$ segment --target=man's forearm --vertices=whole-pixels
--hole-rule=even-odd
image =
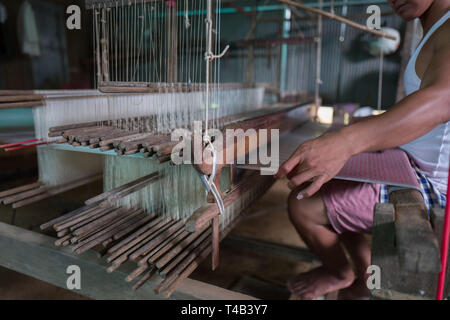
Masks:
[[[362,152],[375,151],[399,146],[414,140],[430,131],[440,124],[450,120],[450,107],[447,89],[442,89],[430,87],[416,92],[405,98],[388,111],[380,115],[354,124],[342,129],[340,132],[347,145],[351,147],[351,154],[357,154]]]

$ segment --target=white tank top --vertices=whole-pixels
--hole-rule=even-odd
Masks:
[[[450,121],[440,125],[424,135],[413,141],[400,147],[410,155],[432,184],[441,194],[446,195],[450,155]],[[416,60],[423,46],[433,33],[445,22],[450,18],[450,11],[449,11],[436,22],[423,38],[409,61],[404,74],[404,83],[406,95],[409,95],[420,89],[421,80],[417,75],[415,70]]]

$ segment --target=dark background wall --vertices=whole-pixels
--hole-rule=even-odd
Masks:
[[[39,31],[41,55],[37,57],[31,57],[21,53],[17,32],[17,21],[19,10],[22,0],[1,0],[0,3],[6,7],[8,17],[2,31],[4,36],[2,45],[5,49],[0,55],[0,89],[59,89],[70,83],[73,78],[77,78],[80,72],[86,74],[88,79],[93,79],[91,66],[93,54],[90,15],[84,8],[84,0],[30,0],[35,16]],[[70,31],[66,27],[66,7],[73,4],[79,5],[82,9],[82,29]]]

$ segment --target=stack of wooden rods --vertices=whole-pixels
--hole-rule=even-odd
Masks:
[[[98,123],[84,123],[55,127],[50,128],[49,137],[63,137],[56,142],[60,143],[68,143],[75,147],[84,146],[94,149],[99,148],[100,151],[105,151],[114,150],[119,155],[131,155],[141,152],[145,157],[149,157],[155,154],[152,147],[156,145],[163,145],[170,141],[170,136],[162,134],[142,133],[121,129],[108,125],[98,125]]]
[[[0,192],[0,203],[7,205],[11,205],[13,209],[15,209],[38,202],[56,195],[89,183],[102,179],[102,175],[100,174],[85,178],[84,178],[59,186],[51,187],[47,186],[42,182],[40,181],[11,189]]]
[[[21,90],[0,90],[0,109],[15,108],[21,108],[30,107],[43,106],[45,97],[39,94],[35,94],[33,91]]]
[[[50,128],[49,137],[63,137],[56,142],[63,143],[68,143],[76,147],[83,146],[102,151],[114,150],[119,155],[130,155],[140,153],[145,157],[151,157],[162,162],[169,161],[173,148],[179,143],[171,140],[170,134],[144,133],[117,128],[110,125],[110,121],[106,121],[75,124]],[[277,108],[258,110],[230,116],[222,117],[217,121],[227,128],[257,129],[266,127],[281,119],[286,113],[295,108],[300,107],[296,104],[286,104]]]
[[[208,239],[210,231],[204,229],[199,232],[191,233],[184,230],[184,221],[174,221],[169,218],[157,217],[146,213],[141,209],[130,209],[114,206],[115,201],[121,197],[141,189],[158,178],[159,173],[154,173],[108,191],[86,201],[86,206],[41,225],[42,230],[53,227],[59,239],[54,243],[58,246],[66,246],[71,245],[74,252],[78,254],[102,244],[108,255],[107,261],[112,263],[107,272],[111,272],[128,260],[138,262],[138,268],[126,277],[126,281],[130,282],[146,272],[134,286],[135,290],[148,280],[158,269],[156,262],[167,272],[173,268],[169,263],[174,264],[173,259],[181,259],[191,251]]]
[[[192,230],[187,226],[185,221],[176,221],[144,212],[144,210],[135,208],[131,209],[116,206],[115,201],[123,195],[127,195],[144,187],[159,177],[159,173],[153,173],[106,192],[85,201],[85,206],[41,225],[42,230],[53,227],[59,239],[54,243],[58,246],[72,246],[73,251],[78,254],[95,247],[102,250],[103,254],[107,255],[106,259],[111,265],[107,268],[107,272],[112,272],[128,261],[136,263],[137,267],[124,279],[128,282],[136,281],[132,288],[137,289],[158,273],[162,279],[154,291],[168,297],[184,279],[188,277],[196,268],[211,252],[212,231],[205,219]],[[273,181],[272,177],[253,174],[249,177],[250,183],[243,182],[235,187],[231,193],[225,195],[225,202],[227,206],[238,199],[238,195],[255,187],[262,194],[269,188]],[[238,219],[234,219],[220,234],[220,240],[232,229]],[[211,211],[212,204],[206,204],[205,207],[199,208],[197,212]],[[257,176],[260,180],[254,181]]]
[[[48,189],[42,182],[38,181],[39,182],[32,183],[4,191],[0,193],[0,203],[7,205],[11,204],[14,209],[25,205],[32,202],[29,201],[38,201],[46,197]]]

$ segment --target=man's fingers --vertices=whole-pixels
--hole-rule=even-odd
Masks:
[[[295,168],[299,162],[300,158],[300,156],[294,154],[293,156],[283,163],[280,167],[278,171],[275,175],[276,178],[281,178],[285,176]]]
[[[327,181],[325,176],[320,176],[320,177],[312,182],[309,186],[298,193],[297,198],[297,199],[301,200],[301,199],[310,197],[316,193],[318,191],[319,191],[323,184]]]
[[[297,187],[311,179],[314,178],[315,174],[310,170],[303,172],[292,177],[288,183],[288,187],[291,189],[293,189]]]

